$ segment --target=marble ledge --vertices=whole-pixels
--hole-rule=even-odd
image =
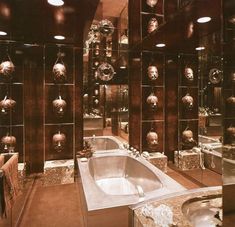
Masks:
[[[182,204],[186,201],[192,198],[204,196],[221,194],[222,192],[222,188],[220,187],[213,187],[209,188],[205,188],[189,190],[185,192],[181,192],[177,197],[177,194],[173,196],[169,195],[168,198],[158,199],[158,200],[147,203],[148,205],[152,205],[153,207],[157,207],[163,204],[170,207],[172,209],[173,213],[173,219],[174,223],[176,223],[178,227],[193,227],[187,220],[182,212]],[[142,215],[141,209],[145,204],[144,205],[137,207],[139,208],[134,209],[134,226],[137,227],[160,227],[155,224],[153,220]]]
[[[200,154],[191,150],[185,150],[183,151],[175,151],[174,154],[174,162],[176,166],[177,167],[182,170],[184,171],[185,170],[199,169],[200,167]],[[203,160],[204,156],[205,155],[201,154],[203,156],[201,157]]]

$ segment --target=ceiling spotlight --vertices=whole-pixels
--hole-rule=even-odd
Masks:
[[[0,31],[0,36],[6,36],[8,34],[6,32],[2,31]]]
[[[157,47],[161,48],[167,46],[163,43],[158,43],[160,44],[156,44],[156,48]]]
[[[55,34],[54,39],[60,40],[64,40],[66,38],[64,36],[60,35],[56,35]]]
[[[197,22],[200,23],[206,23],[210,21],[211,21],[211,17],[201,17],[197,19]]]
[[[54,6],[60,6],[64,5],[64,1],[62,0],[47,0],[49,4],[53,5]]]
[[[199,50],[197,51],[203,50],[206,48],[202,46],[199,47],[196,47],[195,50]]]

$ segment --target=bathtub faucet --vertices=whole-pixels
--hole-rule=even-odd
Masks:
[[[130,150],[132,151],[132,155],[136,158],[140,157],[140,153],[137,149],[133,148]]]

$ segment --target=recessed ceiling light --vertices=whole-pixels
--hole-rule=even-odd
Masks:
[[[47,0],[49,4],[56,6],[60,6],[64,5],[64,1],[62,0]]]
[[[157,47],[161,48],[167,46],[163,43],[158,43],[160,44],[156,44],[156,48]]]
[[[65,38],[65,37],[61,35],[58,35],[54,36],[54,39],[60,40],[64,40]]]
[[[197,47],[194,49],[199,51],[200,50],[204,50],[206,48],[202,46],[198,47]]]
[[[3,36],[7,35],[7,33],[3,31],[0,31],[0,35]]]
[[[206,23],[210,21],[211,21],[211,17],[201,17],[197,19],[197,22],[200,23]]]

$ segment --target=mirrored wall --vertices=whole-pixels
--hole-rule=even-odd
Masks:
[[[104,0],[99,3],[94,19],[90,25],[90,28],[85,35],[83,58],[83,84],[84,88],[83,97],[83,104],[84,136],[86,137],[103,136],[115,136],[124,141],[128,142],[128,121],[129,117],[128,94],[128,0],[122,0],[113,7],[109,0]]]

